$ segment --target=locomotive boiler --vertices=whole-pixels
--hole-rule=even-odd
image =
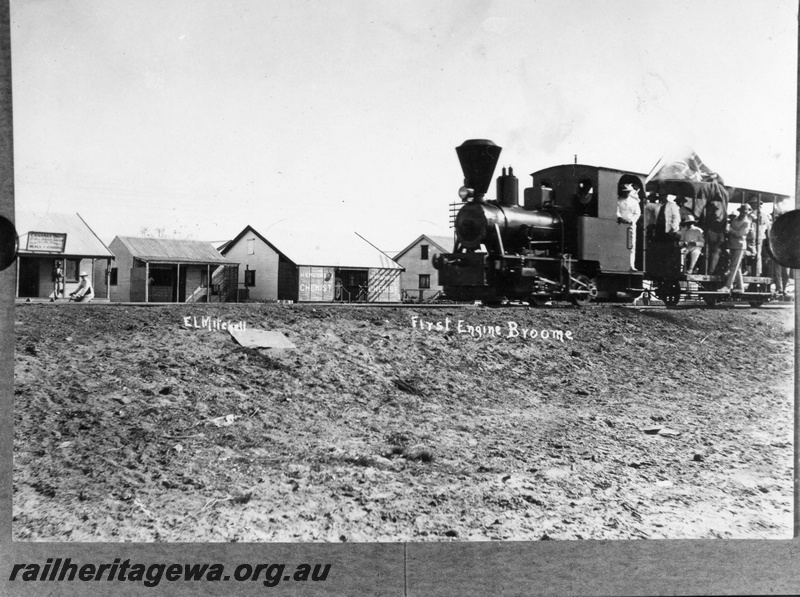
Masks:
[[[642,176],[615,170],[575,164],[555,167],[532,173],[532,185],[524,190],[524,202],[520,206],[518,181],[510,167],[496,178],[496,199],[486,198],[502,149],[490,140],[472,139],[455,148],[465,177],[459,193],[463,204],[455,219],[455,244],[453,252],[436,256],[433,261],[446,297],[457,301],[480,300],[486,303],[498,303],[507,300],[538,304],[555,299],[568,300],[579,306],[597,298],[632,298],[641,291],[642,274],[630,268],[630,251],[637,233],[636,227],[621,224],[616,216],[616,200],[623,186],[629,184],[643,193]]]

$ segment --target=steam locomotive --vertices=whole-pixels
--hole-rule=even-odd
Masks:
[[[487,304],[499,303],[505,300],[526,301],[534,305],[555,299],[566,300],[580,306],[596,299],[631,300],[643,291],[641,239],[636,243],[637,227],[620,222],[617,217],[617,199],[624,186],[630,185],[644,198],[644,176],[614,169],[574,164],[553,167],[532,173],[532,186],[524,190],[523,205],[519,204],[519,184],[511,168],[503,170],[496,182],[497,199],[485,198],[502,149],[489,140],[472,139],[455,148],[464,174],[464,186],[458,191],[463,204],[455,219],[456,240],[453,252],[436,256],[433,263],[439,273],[439,282],[448,298],[458,301],[480,300]],[[635,268],[631,268],[631,246],[636,247]]]
[[[724,267],[711,272],[705,254],[701,259],[703,267],[698,273],[686,271],[683,250],[675,239],[644,239],[643,226],[632,225],[617,217],[617,201],[625,188],[633,188],[643,201],[647,191],[662,195],[672,194],[719,203],[724,214],[729,203],[756,204],[755,213],[760,216],[762,205],[788,196],[724,186],[717,176],[710,182],[679,179],[646,180],[645,175],[608,168],[574,164],[556,166],[531,173],[532,185],[524,190],[523,205],[519,204],[519,184],[511,168],[503,170],[496,182],[497,199],[485,198],[502,149],[490,140],[467,140],[456,150],[464,175],[464,186],[458,191],[463,204],[455,219],[456,240],[453,252],[433,257],[446,298],[458,301],[481,301],[487,304],[509,301],[527,301],[534,306],[551,300],[568,300],[579,307],[593,300],[629,301],[642,294],[649,300],[651,293],[668,305],[676,305],[683,295],[699,298],[712,306],[723,300],[746,301],[756,307],[773,298],[770,277],[744,274],[745,290],[734,295],[721,291],[725,286]]]

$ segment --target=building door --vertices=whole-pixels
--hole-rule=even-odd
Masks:
[[[39,259],[19,257],[19,297],[39,297],[39,270],[40,264]]]
[[[341,280],[343,292],[342,300],[346,302],[366,302],[368,299],[368,270],[360,270],[338,269],[338,275]]]
[[[149,291],[149,302],[175,302],[175,279],[174,266],[166,265],[158,265],[150,264],[150,279],[152,280]]]

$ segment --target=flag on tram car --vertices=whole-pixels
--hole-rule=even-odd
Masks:
[[[663,155],[655,165],[646,179],[646,188],[648,192],[683,196],[692,198],[691,209],[695,218],[704,222],[710,217],[717,219],[710,214],[718,212],[726,215],[729,196],[722,177],[708,167],[694,150],[687,146]],[[717,204],[710,210],[705,209],[708,204]]]
[[[652,180],[678,180],[708,183],[715,182],[723,186],[724,183],[720,175],[708,168],[695,151],[687,147],[661,157],[647,177],[646,183]]]

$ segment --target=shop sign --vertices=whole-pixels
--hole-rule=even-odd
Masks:
[[[65,250],[67,233],[62,233],[28,232],[27,250],[31,251],[54,252],[63,253]]]
[[[299,273],[299,290],[298,297],[300,301],[329,301],[333,300],[334,290],[333,268],[327,267],[313,267],[301,266]]]

